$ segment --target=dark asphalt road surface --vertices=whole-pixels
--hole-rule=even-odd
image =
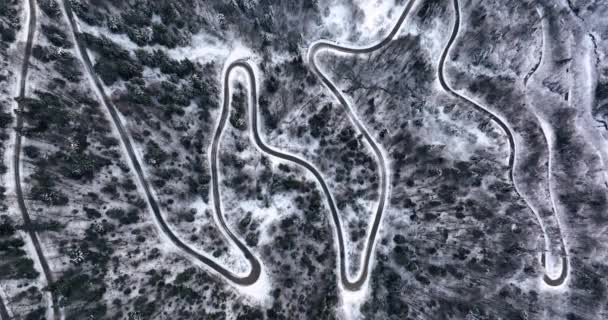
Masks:
[[[325,41],[316,42],[310,47],[308,57],[308,62],[313,71],[338,100],[345,109],[350,119],[371,147],[378,162],[380,174],[380,198],[374,215],[371,229],[369,233],[364,255],[364,259],[362,265],[361,270],[357,278],[353,281],[350,280],[346,269],[346,255],[343,235],[339,217],[335,206],[331,210],[334,223],[337,232],[340,261],[340,272],[342,284],[346,290],[355,291],[360,289],[366,281],[369,271],[370,260],[373,254],[375,243],[379,229],[388,196],[388,180],[386,160],[379,146],[360,120],[359,120],[354,111],[338,88],[319,68],[316,62],[316,55],[321,51],[328,50],[351,54],[368,54],[380,49],[391,42],[403,24],[416,0],[410,0],[402,11],[402,13],[388,35],[379,42],[370,46],[361,48],[341,46],[336,44]]]

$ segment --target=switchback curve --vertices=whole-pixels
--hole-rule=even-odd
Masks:
[[[498,125],[505,133],[508,139],[510,150],[508,163],[509,169],[509,178],[519,196],[526,201],[526,205],[532,210],[532,208],[520,191],[515,182],[513,172],[515,164],[515,140],[512,131],[506,123],[498,116],[487,109],[478,103],[458,93],[446,82],[444,72],[446,58],[458,34],[460,26],[460,10],[458,0],[453,0],[454,14],[454,23],[451,35],[440,58],[438,69],[438,79],[442,88],[453,96],[470,104],[479,112],[487,116]],[[565,251],[565,247],[562,247],[562,256],[561,261],[562,263],[560,275],[555,279],[551,278],[546,271],[545,252],[541,253],[541,264],[545,270],[543,280],[548,286],[560,286],[565,282],[568,272],[568,262],[567,255]]]
[[[368,234],[368,240],[365,246],[365,250],[361,269],[359,274],[353,282],[349,279],[346,266],[346,254],[340,219],[335,207],[331,208],[333,221],[335,226],[338,239],[338,246],[340,262],[340,273],[343,287],[348,290],[354,291],[360,289],[366,281],[369,271],[369,266],[388,197],[388,188],[389,184],[387,171],[388,171],[385,157],[380,147],[358,117],[352,107],[337,87],[320,69],[317,64],[316,58],[318,53],[322,51],[335,51],[350,54],[369,54],[383,47],[392,41],[395,36],[400,29],[412,8],[416,0],[410,0],[406,5],[403,10],[397,21],[391,30],[382,40],[375,44],[365,47],[351,47],[343,46],[324,40],[320,40],[313,43],[310,47],[308,53],[308,64],[316,75],[321,79],[323,83],[339,101],[347,113],[351,121],[362,134],[367,143],[371,146],[374,154],[377,159],[380,171],[380,198],[377,205],[373,219],[372,226]]]
[[[305,169],[313,175],[321,187],[332,215],[333,221],[337,225],[338,247],[343,251],[343,238],[340,227],[338,215],[337,207],[328,186],[320,172],[314,165],[294,155],[279,151],[267,145],[261,137],[259,128],[256,79],[253,67],[245,60],[238,60],[230,64],[228,70],[232,70],[240,67],[246,72],[250,86],[249,111],[251,127],[254,142],[259,149],[265,153],[280,159],[296,164]],[[343,283],[346,278],[344,273],[346,269],[342,263],[340,268],[341,276]],[[345,286],[346,289],[353,290],[359,289],[364,281],[361,281],[357,288],[350,286]],[[228,86],[228,77],[226,77],[225,86]],[[365,279],[365,277],[360,278]]]
[[[250,264],[250,269],[247,275],[241,276],[234,273],[222,266],[214,260],[200,253],[182,241],[170,228],[162,215],[161,210],[154,196],[150,186],[145,176],[141,165],[136,155],[129,135],[120,118],[116,108],[106,93],[103,85],[100,79],[96,75],[90,58],[87,52],[86,46],[78,30],[78,26],[70,4],[68,0],[63,0],[64,8],[70,24],[70,28],[77,45],[78,51],[85,68],[94,84],[94,87],[102,103],[110,115],[113,123],[119,134],[122,143],[139,182],[142,187],[149,205],[160,230],[175,246],[190,256],[194,258],[236,285],[247,286],[253,285],[259,278],[261,274],[261,265],[258,260],[242,243],[230,230],[225,223],[221,211],[217,210],[219,202],[217,199],[219,192],[214,191],[214,202],[216,205],[216,216],[223,230],[243,253]],[[213,185],[218,185],[216,180]]]

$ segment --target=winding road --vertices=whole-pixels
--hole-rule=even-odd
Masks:
[[[318,169],[313,165],[305,160],[294,155],[279,151],[267,145],[261,137],[259,128],[256,80],[254,69],[247,60],[237,60],[229,65],[225,78],[224,87],[229,89],[229,76],[231,71],[237,68],[241,68],[246,72],[250,86],[249,112],[252,134],[254,142],[259,149],[267,154],[286,161],[291,162],[302,167],[308,171],[314,176],[321,187],[330,209],[337,233],[341,262],[340,268],[342,283],[345,289],[352,290],[360,289],[368,274],[368,268],[364,268],[364,271],[357,281],[353,282],[348,281],[346,274],[344,245],[343,234],[341,228],[341,224],[336,204],[325,180]],[[229,90],[225,89],[224,104],[224,108],[226,108],[226,104],[229,98]]]
[[[23,104],[25,97],[26,85],[36,26],[36,5],[35,0],[27,0],[29,13],[28,18],[27,37],[19,84],[19,94],[17,99],[18,109],[16,113],[15,140],[13,154],[13,163],[15,190],[19,209],[21,213],[25,228],[36,252],[37,257],[48,286],[51,287],[54,282],[54,278],[48,262],[42,249],[38,235],[34,230],[32,226],[32,222],[26,205],[21,185],[20,164],[21,156],[22,136],[21,136],[24,124],[23,114],[24,108]],[[53,315],[54,319],[61,319],[61,314],[57,297],[52,290],[48,290],[51,297]]]
[[[319,170],[306,161],[295,156],[275,150],[264,143],[259,134],[257,112],[257,95],[255,73],[250,64],[244,60],[238,60],[229,64],[224,75],[224,102],[219,122],[213,139],[210,156],[213,201],[217,219],[223,230],[242,252],[251,265],[250,273],[243,277],[234,274],[211,259],[199,253],[184,243],[170,230],[163,217],[132,146],[129,136],[120,119],[117,110],[107,95],[100,79],[96,76],[84,42],[80,36],[73,12],[68,1],[64,1],[64,6],[81,59],[105,107],[108,111],[117,130],[130,161],[142,186],[149,204],[162,232],[179,248],[235,284],[247,286],[254,284],[261,275],[261,264],[245,245],[230,231],[223,217],[219,188],[218,157],[221,136],[227,121],[230,109],[230,89],[229,81],[231,72],[238,67],[245,70],[251,84],[250,94],[252,98],[250,105],[250,113],[254,142],[265,153],[300,165],[312,173],[319,182],[327,198],[337,232],[340,261],[340,270],[343,287],[348,290],[359,290],[368,278],[369,265],[385,205],[388,191],[387,170],[386,161],[381,150],[334,84],[322,73],[316,65],[315,55],[322,50],[334,50],[356,54],[370,53],[390,42],[399,29],[413,5],[414,0],[408,3],[398,21],[387,37],[379,43],[366,48],[355,48],[343,47],[324,41],[314,42],[309,51],[309,61],[315,72],[346,108],[351,119],[372,147],[381,167],[381,196],[366,246],[363,269],[355,281],[349,281],[347,274],[344,238],[336,205],[332,195]]]
[[[508,138],[510,150],[508,163],[509,167],[509,178],[519,196],[526,201],[527,206],[534,211],[520,191],[515,181],[513,172],[515,165],[515,140],[512,131],[506,123],[500,117],[493,113],[487,108],[467,97],[458,93],[446,82],[444,73],[446,59],[453,44],[458,34],[460,26],[460,10],[458,0],[453,0],[454,14],[454,23],[451,35],[440,58],[438,69],[438,79],[442,88],[453,96],[470,104],[479,112],[487,116],[498,125],[504,131]],[[546,284],[550,286],[561,286],[565,281],[568,274],[568,260],[564,249],[561,253],[561,271],[559,276],[555,279],[548,275],[546,268],[546,262],[545,251],[541,255],[541,264],[545,270],[543,279]],[[530,76],[526,76],[526,82]],[[546,232],[543,236],[547,237]],[[539,221],[542,227],[542,221]]]
[[[255,71],[248,60],[237,60],[228,64],[223,74],[223,104],[220,117],[214,134],[209,154],[211,171],[212,197],[214,203],[215,217],[224,234],[240,249],[250,265],[250,271],[245,275],[237,275],[207,256],[200,253],[179,239],[167,224],[133,147],[130,137],[120,118],[118,111],[106,93],[103,84],[95,72],[69,1],[64,0],[63,4],[80,57],[96,92],[108,113],[117,132],[155,219],[160,230],[175,246],[188,255],[196,259],[234,284],[245,286],[253,285],[261,277],[262,265],[258,259],[243,242],[229,228],[224,219],[220,192],[219,161],[220,142],[229,117],[231,100],[230,77],[235,70],[242,69],[245,73],[249,82],[249,112],[251,132],[255,144],[264,153],[293,163],[302,167],[311,173],[319,184],[327,200],[336,234],[339,259],[339,270],[342,286],[345,290],[356,291],[361,289],[368,278],[374,248],[389,194],[388,168],[386,159],[381,148],[356,114],[352,107],[337,86],[322,72],[317,63],[317,54],[323,51],[333,51],[350,54],[368,54],[380,49],[392,41],[408,16],[415,2],[411,0],[407,3],[397,21],[388,34],[378,43],[365,47],[353,47],[341,46],[325,40],[316,41],[310,46],[307,58],[309,66],[345,109],[351,121],[370,146],[378,162],[380,177],[380,197],[374,212],[372,224],[369,230],[359,272],[354,279],[350,279],[347,266],[347,257],[341,219],[332,194],[320,171],[312,164],[294,155],[276,150],[265,143],[260,134],[257,98],[257,85]],[[454,0],[455,21],[451,36],[440,58],[438,70],[438,79],[443,89],[450,94],[471,104],[477,110],[498,124],[507,135],[510,149],[509,162],[509,176],[515,187],[517,193],[522,196],[514,182],[513,171],[515,160],[515,141],[511,130],[502,119],[481,105],[453,90],[445,80],[444,71],[446,59],[459,31],[460,15],[458,1]],[[556,280],[545,274],[544,281],[550,286],[558,286],[564,282],[568,273],[566,257],[563,257],[562,274]],[[15,152],[15,178],[19,180],[18,164],[20,152]],[[21,195],[19,195],[20,203],[25,220],[30,221]],[[31,54],[31,32],[26,49],[26,58]],[[27,58],[21,75],[23,84],[27,71]],[[18,117],[18,130],[22,127],[23,118]],[[32,232],[30,236],[38,243],[36,235]],[[543,252],[542,263],[545,267],[545,257]],[[30,0],[30,7],[33,7],[34,0]],[[43,254],[37,245],[37,253]],[[22,98],[24,89],[22,84]]]
[[[561,262],[562,266],[560,274],[556,279],[552,278],[545,273],[545,275],[543,279],[547,285],[554,286],[561,286],[565,281],[568,274],[568,264],[565,241],[561,233],[561,228],[557,214],[557,206],[552,185],[553,159],[552,146],[552,139],[548,138],[551,131],[548,127],[546,123],[537,112],[533,111],[534,114],[540,124],[542,134],[548,148],[548,159],[547,178],[549,185],[550,200],[553,208],[553,216],[556,217],[557,224],[560,237],[561,253]],[[543,62],[545,46],[546,46],[544,33],[549,29],[543,25],[546,21],[539,7],[537,7],[536,10],[541,20],[541,29],[542,33],[541,42],[541,48],[540,57],[537,64],[531,71],[529,78],[532,78]],[[541,258],[541,265],[546,269],[546,258],[544,252]],[[527,91],[527,82],[524,83],[526,89]],[[549,247],[545,249],[549,252]]]
[[[388,196],[388,179],[386,159],[381,149],[356,114],[352,107],[338,88],[321,70],[317,64],[316,55],[322,51],[335,51],[350,54],[368,54],[380,49],[391,42],[403,24],[416,0],[410,0],[406,5],[397,21],[389,33],[378,43],[365,47],[351,47],[339,45],[326,40],[315,41],[310,47],[308,53],[308,64],[323,83],[339,101],[344,108],[352,122],[363,136],[365,140],[371,147],[379,165],[380,177],[380,198],[375,211],[371,228],[367,237],[361,270],[355,280],[350,280],[347,271],[344,238],[339,215],[334,204],[330,204],[332,216],[338,239],[338,244],[341,282],[345,289],[353,291],[360,289],[368,277],[370,263]],[[330,197],[326,185],[324,191],[329,199]]]
[[[128,156],[131,165],[144,192],[155,219],[160,230],[175,246],[190,256],[194,258],[236,285],[247,286],[254,284],[259,278],[261,273],[261,265],[259,261],[239,239],[230,231],[223,218],[218,187],[217,160],[217,150],[221,133],[227,117],[228,111],[226,105],[222,113],[222,117],[213,142],[212,163],[213,196],[215,207],[215,215],[223,230],[243,253],[250,264],[249,273],[243,276],[235,274],[214,260],[200,253],[182,241],[168,226],[163,216],[139,161],[132,145],[130,137],[119,116],[117,109],[107,95],[103,84],[95,72],[84,42],[78,30],[78,26],[69,1],[63,0],[64,8],[67,15],[72,33],[77,45],[79,55],[102,103],[108,112],[115,127],[118,132],[123,146]]]

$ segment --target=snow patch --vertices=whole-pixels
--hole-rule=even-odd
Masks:
[[[349,8],[344,4],[337,4],[328,8],[328,14],[322,18],[324,24],[328,30],[333,30],[334,34],[334,37],[340,41],[344,41],[349,37],[348,31],[344,29],[345,21],[350,21],[351,13]]]
[[[394,0],[354,0],[355,3],[365,15],[362,22],[357,24],[358,31],[365,35],[373,35],[377,34],[379,30],[384,30],[391,27],[393,23],[394,17],[392,17],[392,12],[397,12]],[[412,1],[414,0],[407,0]]]
[[[207,62],[216,61],[224,57],[228,56],[236,50],[238,52],[239,43],[236,44],[237,49],[234,49],[229,45],[225,43],[221,43],[218,39],[203,33],[192,35],[192,42],[191,46],[185,47],[181,47],[167,50],[168,56],[175,58],[183,59],[187,58],[191,60],[201,60]]]
[[[356,291],[352,291],[346,290],[340,286],[341,296],[340,304],[338,307],[338,314],[341,319],[362,319],[363,315],[361,314],[360,309],[361,305],[366,301],[369,295],[369,282],[367,282],[360,290]]]

